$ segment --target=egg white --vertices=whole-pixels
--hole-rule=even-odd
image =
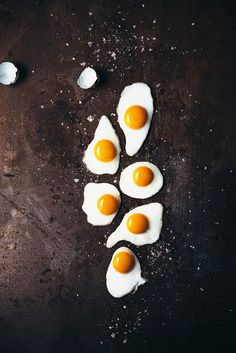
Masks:
[[[120,205],[121,198],[118,190],[115,186],[108,183],[88,183],[84,189],[84,201],[82,206],[82,210],[87,214],[87,220],[90,224],[98,226],[106,225],[111,223],[118,212],[118,208],[114,214],[110,215],[105,215],[100,212],[97,206],[97,203],[100,197],[105,194],[110,194],[117,198]]]
[[[149,162],[137,162],[132,164],[127,167],[121,172],[119,185],[122,192],[127,195],[133,198],[144,199],[148,198],[152,196],[158,192],[161,188],[163,184],[163,177],[159,169],[153,164]],[[133,178],[133,173],[136,168],[140,167],[142,166],[149,167],[152,171],[154,175],[154,177],[152,181],[149,185],[145,186],[139,186],[134,183]]]
[[[94,138],[88,146],[85,152],[83,160],[87,167],[91,172],[99,175],[104,174],[115,174],[119,167],[119,162],[121,149],[120,146],[119,139],[110,121],[107,116],[102,116],[95,132]],[[102,139],[107,139],[111,141],[115,145],[116,149],[116,156],[112,161],[108,162],[104,162],[100,161],[95,157],[94,150],[95,144]]]
[[[126,87],[125,87],[121,94],[121,96],[117,108],[118,122],[120,126],[124,133],[126,141],[126,152],[129,156],[133,156],[141,147],[148,133],[150,126],[153,114],[153,100],[149,86],[144,83],[138,82]],[[148,114],[148,118],[146,124],[142,128],[138,129],[132,129],[127,126],[124,120],[124,115],[127,109],[133,105],[137,105],[141,106],[145,108]]]
[[[157,241],[159,238],[162,226],[163,207],[160,203],[154,202],[156,203],[151,203],[137,207],[128,212],[124,217],[120,224],[116,229],[109,237],[107,240],[106,246],[109,248],[113,247],[116,243],[123,240],[128,241],[133,244],[137,246],[141,246],[147,244],[151,244]],[[139,234],[134,234],[129,231],[127,227],[127,220],[129,216],[136,213],[140,213],[145,215],[149,221],[149,227],[147,231],[143,233]]]
[[[107,271],[106,278],[106,282],[107,288],[109,292],[113,297],[118,298],[122,297],[133,291],[137,290],[138,286],[143,285],[146,281],[141,275],[141,267],[139,261],[133,252],[129,249],[125,247],[121,247],[115,251],[113,255]],[[115,270],[113,266],[113,259],[116,254],[125,251],[133,254],[135,261],[134,268],[128,273],[121,273]]]

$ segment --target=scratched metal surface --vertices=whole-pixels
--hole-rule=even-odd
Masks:
[[[235,3],[216,1],[183,1],[177,5],[175,1],[24,1],[2,0],[0,4],[0,61],[9,60],[15,62],[21,70],[19,81],[12,87],[0,86],[0,349],[0,353],[137,352],[167,352],[234,352],[233,333],[235,285],[233,254],[235,247],[234,223],[235,213],[235,191],[233,183],[235,176],[235,68]],[[108,295],[105,285],[105,275],[113,250],[105,248],[104,243],[108,235],[119,223],[124,213],[131,207],[144,203],[124,196],[121,211],[111,226],[95,228],[88,224],[81,210],[83,187],[88,181],[95,180],[114,182],[120,175],[96,177],[86,170],[81,160],[85,149],[93,135],[100,116],[104,114],[110,116],[124,146],[124,139],[114,115],[122,88],[136,80],[150,83],[155,103],[155,115],[149,136],[140,152],[132,159],[123,154],[119,172],[132,161],[149,160],[159,165],[165,179],[163,190],[151,199],[162,202],[165,208],[164,223],[161,239],[154,245],[137,248],[130,246],[140,259],[144,276],[149,281],[134,294],[117,300]],[[84,64],[97,66],[102,77],[99,87],[90,91],[81,91],[75,83]]]

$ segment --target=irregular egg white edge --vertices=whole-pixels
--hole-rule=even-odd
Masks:
[[[114,214],[110,215],[104,215],[98,210],[97,206],[97,202],[100,197],[105,194],[110,194],[114,196],[119,200],[119,206],[121,201],[120,194],[117,188],[113,185],[108,183],[88,183],[84,189],[84,201],[82,206],[82,210],[86,213],[88,223],[97,226],[101,226],[110,224],[113,220],[117,213],[119,208],[117,210]]]
[[[137,82],[125,87],[121,94],[121,96],[117,108],[118,122],[125,135],[126,143],[126,153],[130,156],[132,156],[138,152],[146,138],[149,130],[153,114],[153,99],[151,93],[150,87],[145,83]],[[127,126],[124,121],[124,116],[125,112],[129,107],[134,105],[139,105],[143,107],[147,110],[148,116],[147,122],[142,128],[138,129],[132,129]]]
[[[160,171],[157,166],[152,163],[143,161],[144,162],[137,162],[132,164],[127,167],[121,172],[119,185],[122,192],[130,197],[140,199],[145,199],[150,197],[157,193],[161,189],[163,185],[163,177]],[[150,185],[144,186],[139,186],[134,183],[133,178],[133,171],[137,168],[142,166],[149,167],[153,171],[154,177]]]
[[[84,154],[83,162],[85,163],[87,167],[91,172],[99,175],[104,174],[115,174],[119,167],[119,162],[121,149],[120,146],[119,139],[110,121],[107,116],[103,115],[100,120],[94,135],[94,138],[88,146]],[[117,153],[115,158],[110,162],[102,162],[97,159],[94,154],[94,147],[97,142],[103,139],[107,139],[113,142],[116,148]]]
[[[129,249],[125,247],[121,247],[115,251],[113,255],[107,271],[106,278],[106,283],[108,291],[113,297],[118,298],[122,297],[132,292],[136,291],[139,286],[144,284],[147,280],[143,279],[141,275],[141,267],[139,261],[134,253]],[[135,261],[135,265],[131,272],[123,274],[116,271],[113,266],[113,259],[116,254],[123,251],[126,251],[132,253],[134,257]]]
[[[134,208],[126,214],[120,224],[114,232],[108,237],[106,245],[109,248],[113,247],[116,243],[123,240],[128,241],[133,244],[137,246],[141,246],[147,244],[151,244],[157,241],[159,238],[162,227],[163,206],[160,203],[154,202]],[[136,213],[140,213],[146,215],[149,221],[149,229],[145,233],[139,234],[134,234],[129,231],[126,225],[128,217],[131,215]]]

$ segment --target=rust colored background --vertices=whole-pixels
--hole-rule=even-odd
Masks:
[[[235,117],[236,7],[234,1],[74,1],[34,1],[0,0],[0,61],[13,61],[20,69],[19,81],[13,86],[0,86],[0,353],[7,353],[163,353],[182,352],[201,353],[234,352],[235,256],[235,144]],[[114,249],[106,249],[104,244],[108,235],[119,223],[126,210],[146,202],[124,196],[120,213],[110,227],[91,227],[81,209],[84,185],[91,180],[117,182],[121,170],[130,163],[139,160],[149,160],[158,165],[163,172],[165,183],[161,191],[149,201],[160,201],[165,207],[163,231],[160,240],[155,244],[138,248],[128,245],[139,257],[144,277],[149,281],[134,294],[118,300],[110,296],[105,287],[105,274]],[[124,146],[124,139],[114,114],[123,87],[137,81],[147,82],[151,87],[155,104],[155,114],[149,135],[140,152],[131,159],[123,153],[117,176],[96,176],[87,171],[82,162],[83,152],[92,138],[100,116],[105,113],[110,117]],[[101,73],[101,83],[97,89],[82,91],[75,83],[84,65],[94,65]]]

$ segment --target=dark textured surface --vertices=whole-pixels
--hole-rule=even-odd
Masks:
[[[235,207],[235,191],[233,183],[235,176],[235,75],[236,49],[235,2],[231,1],[148,1],[0,1],[0,61],[11,60],[21,68],[20,80],[12,87],[0,87],[0,344],[0,353],[87,353],[96,352],[163,353],[182,352],[201,353],[234,352],[235,310],[235,235],[234,231]],[[143,202],[123,197],[122,211],[111,226],[94,228],[86,222],[86,217],[81,211],[83,187],[90,180],[112,181],[120,175],[98,177],[87,172],[81,161],[84,150],[93,136],[99,117],[103,114],[110,116],[124,145],[124,140],[114,115],[119,96],[124,86],[139,80],[149,83],[152,89],[156,110],[150,134],[139,154],[132,159],[124,155],[121,161],[121,169],[134,161],[146,159],[158,164],[165,177],[165,184],[161,192],[151,199],[162,202],[166,208],[161,239],[156,244],[139,248],[131,247],[140,259],[144,275],[149,281],[134,294],[117,300],[107,293],[104,276],[114,249],[105,249],[104,243],[107,236],[119,223],[125,211]],[[104,78],[98,88],[90,91],[81,91],[75,83],[84,64],[97,66]],[[89,114],[95,119],[91,123],[87,119]]]

